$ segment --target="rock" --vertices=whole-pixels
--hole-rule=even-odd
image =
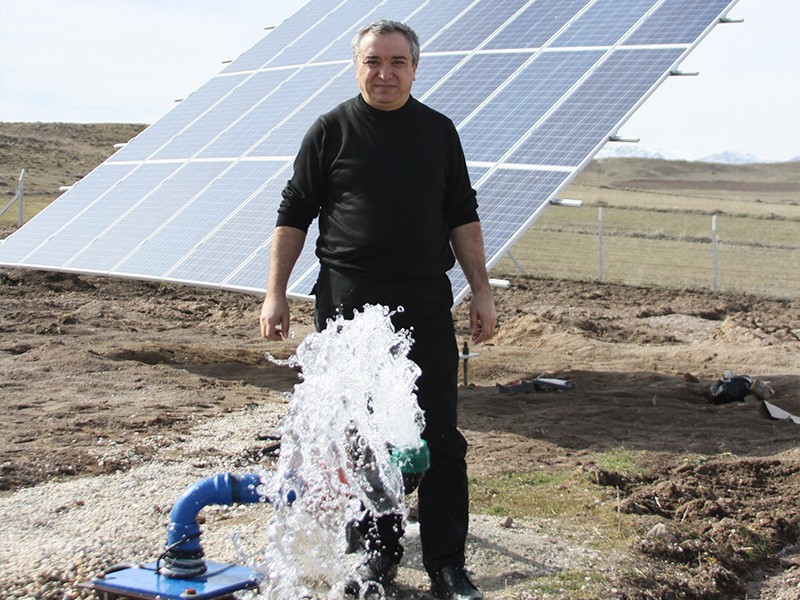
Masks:
[[[659,523],[655,525],[647,532],[646,537],[650,539],[657,539],[667,543],[675,543],[677,539],[670,529],[664,523]]]

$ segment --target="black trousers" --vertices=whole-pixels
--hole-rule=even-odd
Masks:
[[[416,384],[418,402],[425,415],[425,427],[422,434],[430,449],[431,463],[418,488],[420,529],[424,567],[431,575],[446,566],[463,567],[469,515],[466,460],[467,442],[457,428],[457,385],[458,351],[451,310],[453,298],[450,282],[446,275],[435,278],[391,280],[377,279],[331,269],[322,266],[316,286],[315,324],[318,331],[324,329],[328,320],[339,314],[351,319],[355,310],[361,310],[365,304],[380,304],[393,310],[404,307],[391,318],[396,329],[404,328],[412,331],[413,344],[408,357],[422,369]],[[359,529],[373,532],[366,536],[369,550],[393,554],[398,560],[402,554],[400,539],[403,533],[396,516],[388,515],[360,525]]]

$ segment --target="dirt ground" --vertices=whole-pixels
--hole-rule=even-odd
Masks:
[[[474,494],[469,562],[489,600],[683,598],[800,599],[800,424],[768,418],[758,397],[721,405],[710,404],[706,390],[728,370],[770,382],[774,404],[800,417],[800,301],[514,277],[511,288],[495,292],[502,323],[498,335],[469,361],[469,386],[461,386],[461,424],[470,445],[470,473],[478,482],[501,480],[506,473],[566,473],[563,510],[552,509],[544,492],[530,484],[535,516],[508,522],[492,510],[492,493]],[[257,336],[258,297],[150,283],[28,271],[0,270],[0,500],[11,500],[45,482],[85,482],[97,474],[130,473],[184,451],[187,436],[226,417],[234,419],[273,402],[297,382],[297,372],[267,363],[265,353],[287,358],[312,326],[309,305],[295,305],[296,339],[278,345]],[[125,124],[0,124],[0,195],[12,197],[21,166],[27,169],[25,189],[32,205],[56,197],[59,186],[74,183],[145,126]],[[741,191],[756,185],[759,192],[784,193],[796,203],[797,165],[716,166],[711,173],[701,164],[623,159],[592,162],[578,181],[599,187],[673,190],[682,181],[687,188]],[[72,565],[53,564],[68,574],[29,571],[30,587],[6,576],[12,568],[0,559],[0,597],[9,589],[39,589],[7,597],[59,599],[75,597]],[[528,380],[540,374],[571,380],[576,386],[567,392],[502,394],[496,385]],[[402,570],[392,598],[427,600],[418,564]],[[252,431],[237,462],[243,469],[263,457],[263,431]],[[617,453],[634,460],[636,470],[602,460]],[[55,516],[82,512],[71,505],[55,506]],[[459,342],[465,337],[465,311],[458,310]],[[0,528],[0,547],[14,547],[14,540]],[[579,510],[584,487],[595,500]],[[412,542],[406,555],[419,554]]]
[[[547,280],[513,277],[510,288],[495,291],[501,326],[492,342],[472,349],[480,354],[469,361],[469,385],[461,387],[460,421],[470,445],[469,470],[475,479],[549,469],[576,473],[608,489],[608,497],[636,534],[596,566],[602,578],[584,591],[487,593],[488,598],[800,598],[800,424],[768,418],[758,397],[721,405],[711,404],[706,390],[728,370],[770,382],[774,404],[800,417],[800,301]],[[0,457],[0,494],[6,496],[44,481],[65,480],[127,469],[148,460],[155,447],[147,440],[176,438],[220,414],[236,412],[264,401],[266,391],[291,391],[298,374],[265,361],[265,353],[287,358],[311,326],[311,305],[294,305],[296,337],[284,343],[265,342],[257,336],[258,298],[239,294],[134,281],[18,270],[0,270]],[[573,381],[575,388],[562,392],[502,394],[496,385],[528,380],[541,374]],[[633,454],[640,468],[634,474],[601,467],[596,457],[617,448]],[[569,533],[579,539],[595,537],[596,522],[569,522]],[[117,459],[97,461],[98,439],[118,445]],[[457,310],[460,343],[467,332],[464,305]],[[655,522],[666,526],[662,536],[647,535]],[[253,431],[253,457],[264,443]]]

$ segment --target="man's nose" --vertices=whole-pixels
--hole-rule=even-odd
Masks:
[[[393,73],[391,65],[381,65],[379,72],[379,77],[383,80],[390,79]]]

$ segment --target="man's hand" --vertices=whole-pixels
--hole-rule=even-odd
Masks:
[[[277,341],[284,340],[289,337],[290,322],[290,311],[287,299],[287,284],[293,267],[302,250],[306,235],[305,231],[287,226],[279,226],[274,229],[270,254],[270,269],[266,289],[266,293],[260,316],[260,330],[261,336],[267,339]]]
[[[470,286],[472,293],[472,298],[470,304],[470,324],[471,336],[473,343],[480,343],[492,337],[497,323],[497,316],[492,293],[485,264],[485,258],[483,241],[480,223],[476,221],[454,228],[450,233],[451,244],[455,255]]]
[[[281,295],[272,296],[268,294],[265,298],[262,307],[260,317],[260,328],[261,336],[267,339],[277,341],[284,340],[289,337],[290,325],[290,311],[288,302],[285,296]]]
[[[490,289],[485,289],[473,294],[470,304],[470,324],[471,336],[473,343],[480,343],[489,339],[494,335],[497,319],[497,315],[492,294]]]

